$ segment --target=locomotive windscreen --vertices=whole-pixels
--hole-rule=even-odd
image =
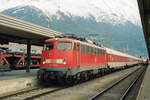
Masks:
[[[52,50],[54,48],[54,44],[55,43],[52,42],[48,43],[44,45],[44,49],[45,51],[50,50]]]
[[[70,42],[58,42],[57,49],[60,50],[71,50],[72,46],[72,43]]]

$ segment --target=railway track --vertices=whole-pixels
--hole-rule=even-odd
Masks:
[[[64,89],[68,87],[53,88],[55,87],[51,88],[43,88],[35,87],[35,88],[24,91],[19,92],[11,94],[5,96],[1,96],[0,99],[1,100],[32,100],[38,98],[47,94],[53,93]]]
[[[8,95],[8,94],[5,96],[0,96],[0,100],[30,100],[38,98],[46,95],[49,94],[59,91],[65,89],[69,88],[69,86],[67,87],[63,86],[65,87],[56,87],[58,88],[52,87],[35,87],[28,90],[23,91],[19,91],[15,93],[11,94]],[[139,69],[137,70],[135,71],[137,71],[141,70]],[[78,83],[81,84],[83,83]],[[93,100],[95,99],[90,99]],[[112,99],[115,100],[117,99]],[[131,75],[130,73],[129,75]]]
[[[142,75],[143,77],[146,69],[146,67],[144,68],[140,68],[131,73],[118,81],[113,84],[109,86],[105,89],[99,93],[90,98],[89,100],[125,100],[127,97],[128,99],[129,93],[132,89],[132,88],[136,83],[140,78],[141,80]],[[131,99],[133,100],[133,98]],[[130,100],[129,98],[128,100]]]

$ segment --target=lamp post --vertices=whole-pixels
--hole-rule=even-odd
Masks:
[[[47,28],[50,28],[50,18],[48,14],[47,15],[48,12],[40,9],[41,13],[42,11],[46,17],[47,21]]]
[[[50,19],[48,15],[46,14],[48,26],[49,29],[50,27]]]

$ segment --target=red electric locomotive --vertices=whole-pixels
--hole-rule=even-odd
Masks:
[[[96,76],[112,70],[116,66],[112,65],[114,66],[111,65],[117,62],[124,63],[118,66],[116,67],[119,68],[128,64],[124,62],[128,62],[129,58],[130,58],[130,62],[134,62],[134,63],[131,64],[136,64],[139,62],[135,62],[135,61],[135,57],[127,56],[120,53],[121,54],[120,57],[118,53],[117,55],[115,54],[119,52],[115,52],[114,54],[114,50],[109,49],[95,44],[91,42],[87,41],[83,39],[65,38],[55,38],[47,40],[45,42],[44,48],[42,52],[41,62],[40,69],[38,72],[38,73],[37,77],[40,82],[43,82],[49,80],[65,81],[67,83],[73,83],[77,81],[78,80],[82,80],[80,79],[86,80],[90,77]],[[119,59],[114,61],[113,59]],[[136,60],[138,60],[137,57]],[[108,54],[107,52],[108,50]]]

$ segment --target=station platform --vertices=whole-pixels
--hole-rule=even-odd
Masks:
[[[136,100],[150,100],[150,64],[147,68],[144,78],[139,91],[138,95]]]
[[[27,88],[29,88],[33,86],[36,86],[37,84],[37,78],[36,80],[37,70],[39,69],[30,69],[30,72],[26,72],[26,70],[18,70],[7,72],[0,72],[0,95],[7,93],[9,93],[20,90]]]

